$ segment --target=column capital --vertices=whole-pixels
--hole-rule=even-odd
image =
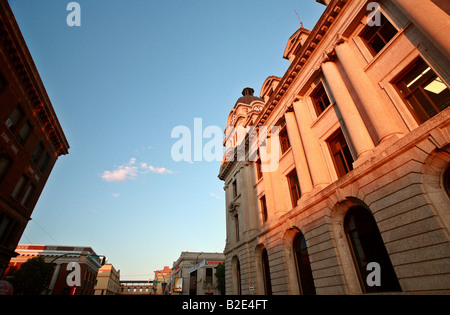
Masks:
[[[335,47],[345,43],[348,42],[348,38],[344,36],[340,33],[339,32],[336,36],[336,38],[334,46]]]

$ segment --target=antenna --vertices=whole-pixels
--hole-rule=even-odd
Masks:
[[[297,11],[295,9],[295,12],[300,22],[301,26],[301,28],[304,28],[304,26],[303,22],[302,22],[300,17]]]

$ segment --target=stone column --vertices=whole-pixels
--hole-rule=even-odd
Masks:
[[[391,136],[400,132],[389,112],[387,110],[384,103],[378,93],[372,82],[364,71],[356,56],[346,40],[342,39],[335,48],[335,52],[345,71],[355,91],[377,134],[377,141],[381,142]]]
[[[325,160],[317,138],[315,134],[311,128],[312,120],[306,104],[303,100],[298,100],[293,103],[293,107],[300,133],[311,174],[314,187],[320,185],[330,183],[330,178]]]
[[[410,20],[439,50],[443,53],[445,57],[449,58],[450,46],[449,34],[450,30],[450,19],[447,13],[431,1],[429,0],[391,0]]]
[[[247,179],[248,190],[247,188],[247,201],[249,217],[249,231],[258,230],[259,228],[259,224],[258,220],[259,216],[259,209],[255,188],[255,184],[256,182],[254,172],[254,163],[246,162],[244,169],[244,175]]]
[[[49,288],[49,295],[52,295],[54,288],[60,272],[61,266],[62,265],[61,263],[57,263],[57,265],[52,277]]]
[[[296,170],[299,181],[301,192],[302,195],[308,193],[312,191],[313,185],[309,168],[308,162],[306,158],[305,152],[302,141],[297,124],[296,118],[294,112],[288,110],[285,114],[285,118],[289,141],[291,146],[295,164],[296,166]]]
[[[344,82],[335,63],[330,61],[322,63],[322,68],[327,84],[331,91],[335,100],[338,111],[337,116],[343,119],[343,121],[351,141],[350,147],[354,149],[355,160],[365,154],[369,153],[373,150],[374,145],[370,135],[352,98],[346,87]]]
[[[270,164],[270,162],[265,161],[261,160],[262,172],[263,176],[264,188],[264,192],[266,200],[268,219],[269,220],[275,215],[275,211],[276,207],[275,198],[273,192],[273,186],[271,174],[270,169],[271,168],[267,166],[263,168],[264,164]],[[270,148],[266,147],[270,144],[270,141],[266,141],[266,144],[260,145],[259,149],[260,151],[264,150],[267,157],[267,152],[270,152]],[[260,152],[260,156],[262,155]]]

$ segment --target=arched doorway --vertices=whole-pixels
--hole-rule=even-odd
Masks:
[[[315,295],[316,293],[314,281],[312,273],[311,265],[308,252],[305,238],[303,234],[299,231],[295,236],[293,243],[293,249],[295,257],[297,270],[297,277],[299,286],[300,294],[305,295]]]
[[[270,272],[269,261],[268,253],[266,248],[264,248],[262,252],[262,267],[264,283],[265,294],[268,295],[272,295],[272,289]]]
[[[367,209],[361,206],[354,206],[349,209],[344,218],[344,228],[348,243],[352,253],[353,259],[363,291],[367,293],[395,291],[402,291],[382,238],[375,220],[371,212]],[[368,284],[367,277],[371,274],[372,270],[367,270],[367,266],[373,262],[378,263],[380,267],[380,273],[381,285],[379,286]]]

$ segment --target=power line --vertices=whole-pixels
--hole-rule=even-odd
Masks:
[[[33,219],[30,221],[36,223],[37,226],[41,229],[55,242],[57,243],[55,244],[59,244],[59,243],[47,230],[43,227],[34,219]]]

